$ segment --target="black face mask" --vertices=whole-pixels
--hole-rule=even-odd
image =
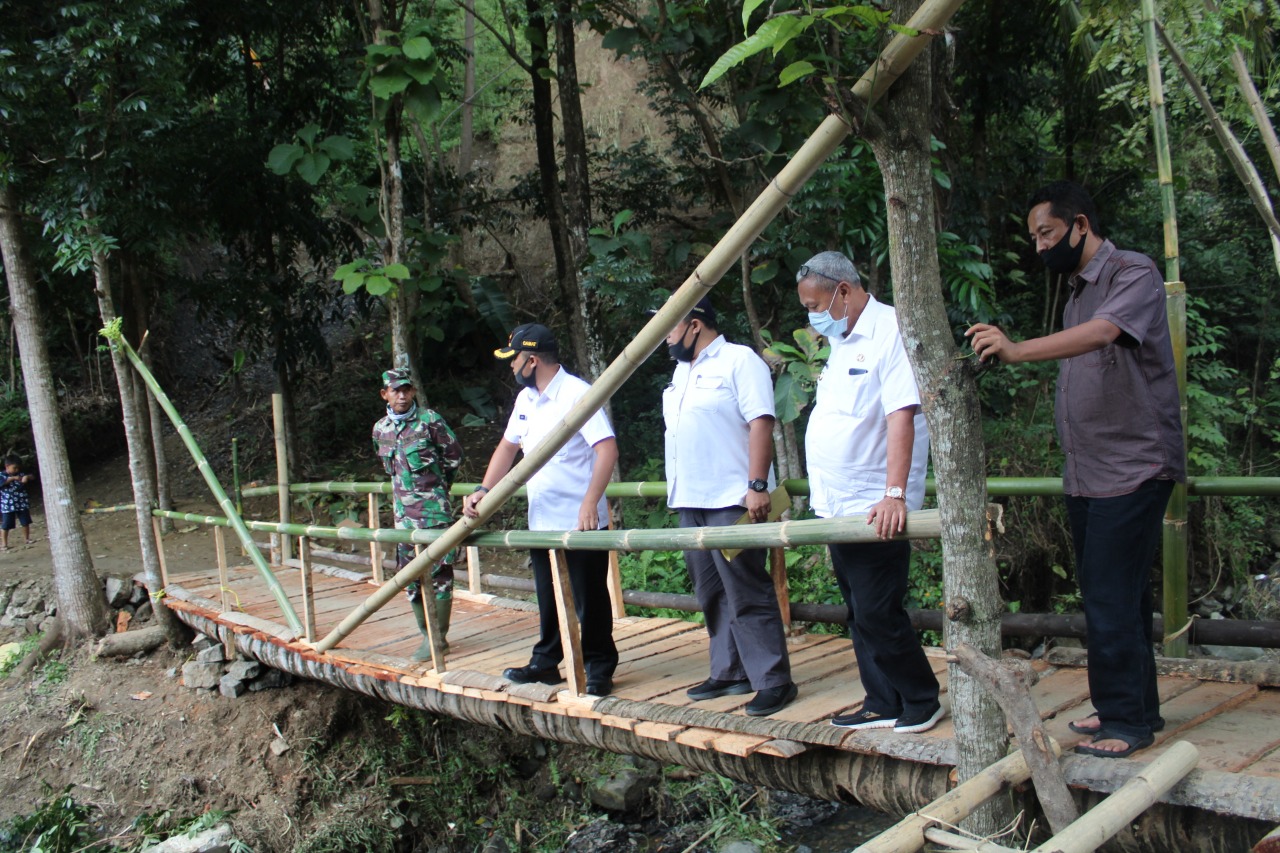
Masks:
[[[1068,275],[1075,272],[1079,265],[1084,250],[1087,234],[1082,235],[1077,245],[1071,246],[1070,241],[1074,231],[1072,226],[1057,244],[1039,253],[1040,258],[1049,270],[1057,274]]]
[[[536,389],[537,385],[536,378],[536,367],[526,374],[523,370],[514,373],[514,377],[517,384],[523,388],[532,388]],[[528,366],[528,362],[526,362],[526,367]]]
[[[668,343],[669,354],[678,361],[683,362],[692,362],[694,353],[701,330],[698,330],[695,334],[691,343],[687,345],[683,343],[683,337],[674,343]]]

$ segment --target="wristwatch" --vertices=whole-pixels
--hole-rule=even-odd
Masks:
[[[766,479],[751,479],[748,483],[748,489],[752,491],[762,493],[768,491],[768,484]]]
[[[900,487],[894,486],[892,487],[888,487],[885,492],[885,497],[893,499],[904,499],[904,490]]]

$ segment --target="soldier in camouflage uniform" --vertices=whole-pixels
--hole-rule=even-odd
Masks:
[[[449,488],[463,458],[461,445],[443,418],[433,410],[417,405],[409,371],[405,368],[383,372],[381,396],[387,404],[387,415],[374,425],[372,437],[376,451],[392,481],[396,527],[400,529],[435,529],[449,527],[453,520],[448,494]],[[434,604],[442,637],[447,633],[451,612],[454,552],[450,551],[431,571]],[[424,598],[419,582],[414,581],[405,588],[420,631],[427,638]],[[397,569],[404,568],[415,556],[414,545],[400,542],[397,547]],[[419,661],[431,660],[431,651],[428,638],[411,657]]]

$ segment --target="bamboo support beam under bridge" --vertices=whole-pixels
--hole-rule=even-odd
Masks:
[[[478,518],[462,518],[352,612],[313,648],[321,653],[331,649],[488,519],[523,485],[601,408],[749,247],[753,241],[799,191],[827,157],[836,150],[852,130],[843,117],[830,114],[803,145],[654,316],[616,358],[554,429],[497,483],[477,505]],[[925,0],[905,26],[917,32],[912,36],[897,34],[853,87],[852,94],[869,108],[942,29],[965,0]]]

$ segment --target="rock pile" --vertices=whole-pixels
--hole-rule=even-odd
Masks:
[[[181,671],[184,686],[194,689],[217,689],[222,696],[235,699],[247,691],[256,691],[287,686],[292,683],[293,675],[264,666],[256,660],[227,660],[224,648],[220,643],[204,635],[198,635],[192,645],[196,652],[195,659],[184,664]]]
[[[28,635],[45,632],[50,628],[56,615],[56,601],[47,589],[47,583],[34,579],[8,579],[0,582],[0,628],[17,629]]]

